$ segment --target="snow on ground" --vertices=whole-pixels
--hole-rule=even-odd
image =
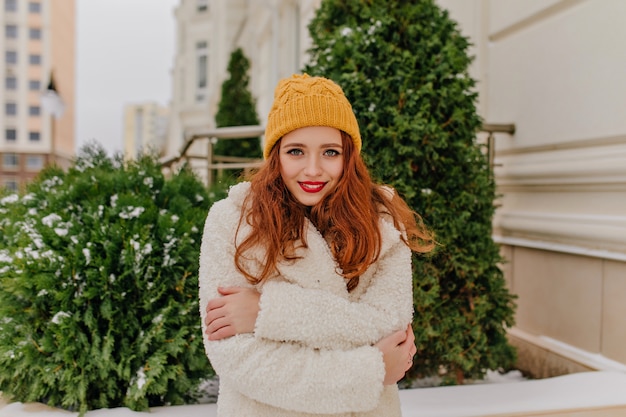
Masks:
[[[582,408],[607,407],[623,407],[626,414],[626,372],[587,372],[537,380],[525,380],[518,371],[502,375],[491,372],[483,382],[470,385],[426,388],[400,390],[403,417],[471,417],[510,413],[515,413]],[[216,417],[216,404],[191,405],[152,408],[149,414],[132,411],[126,408],[104,409],[91,411],[86,414],[87,417],[139,417],[143,416],[170,417]],[[3,407],[0,401],[0,417],[76,417],[78,413],[50,409],[40,404],[11,403]]]

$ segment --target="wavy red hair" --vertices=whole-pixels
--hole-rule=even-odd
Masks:
[[[353,142],[345,132],[341,132],[342,138],[344,162],[343,173],[334,190],[313,207],[307,207],[298,202],[288,190],[281,177],[279,156],[280,140],[276,143],[263,166],[250,178],[251,190],[246,199],[240,222],[246,221],[253,231],[236,246],[235,261],[237,269],[253,284],[261,283],[277,273],[277,264],[281,261],[296,260],[295,251],[298,246],[307,247],[306,236],[306,218],[308,218],[329,243],[330,249],[346,280],[348,291],[353,290],[358,284],[359,278],[380,255],[381,237],[378,223],[380,216],[386,214],[391,217],[396,228],[403,232],[403,240],[414,252],[427,253],[434,248],[433,234],[425,228],[421,219],[398,195],[373,182],[361,157],[355,150]],[[264,248],[263,268],[258,275],[252,275],[245,267],[246,253],[258,247]]]

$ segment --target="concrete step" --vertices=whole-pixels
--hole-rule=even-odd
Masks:
[[[537,380],[528,380],[505,383],[426,388],[400,391],[404,417],[534,417],[626,417],[626,373],[618,372],[584,372]]]
[[[484,384],[413,389],[400,391],[403,413],[403,417],[626,417],[626,373],[605,371],[579,373],[546,379]],[[40,404],[3,403],[0,396],[0,417],[58,417],[75,416],[78,414],[50,408]],[[216,417],[216,408],[214,404],[161,407],[151,409],[150,416],[165,417]],[[127,409],[113,409],[88,412],[87,417],[140,417],[146,414],[133,412]]]

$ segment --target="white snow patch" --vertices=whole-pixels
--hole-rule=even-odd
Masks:
[[[48,227],[53,227],[54,223],[55,223],[61,220],[61,218],[58,214],[54,213],[52,213],[47,216],[46,216],[41,220],[44,225]]]
[[[91,259],[91,254],[89,249],[88,248],[84,248],[83,247],[82,252],[85,258],[86,265],[88,265],[90,263]]]
[[[127,206],[119,215],[121,218],[126,219],[138,218],[145,210],[145,208],[143,207],[139,207]]]
[[[20,200],[17,194],[12,194],[10,195],[5,197],[1,199],[0,200],[0,204],[4,205],[14,203]]]
[[[138,388],[140,389],[145,385],[146,381],[146,376],[144,370],[144,368],[143,367],[139,369],[136,376],[137,377],[137,381],[136,383]]]
[[[55,314],[51,320],[51,322],[55,324],[59,324],[63,319],[71,316],[71,314],[66,312],[60,311]]]
[[[12,262],[13,259],[9,254],[8,250],[1,250],[0,253],[0,262],[4,262],[8,263]]]

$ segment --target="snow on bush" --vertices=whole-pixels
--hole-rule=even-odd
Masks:
[[[135,162],[125,162],[120,155],[110,158],[98,145],[84,147],[72,168],[67,173],[55,168],[46,169],[22,194],[0,194],[0,391],[18,401],[37,401],[83,413],[89,409],[126,406],[138,411],[160,405],[191,403],[200,395],[198,387],[213,374],[203,349],[197,299],[198,255],[204,220],[211,202],[207,190],[193,174],[184,169],[168,178],[164,177],[155,158],[145,155]]]

